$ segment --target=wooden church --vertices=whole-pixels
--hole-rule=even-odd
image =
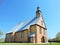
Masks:
[[[21,42],[26,43],[24,42],[31,43],[47,43],[48,41],[47,34],[47,30],[46,25],[43,18],[41,14],[41,12],[39,8],[40,7],[37,7],[36,16],[32,19],[26,23],[22,24],[24,25],[19,24],[12,30],[16,30],[18,31],[13,31],[6,34],[5,42]]]

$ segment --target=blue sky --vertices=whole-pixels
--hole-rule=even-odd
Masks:
[[[42,14],[44,18],[47,28],[48,39],[49,38],[54,38],[57,32],[60,32],[60,0],[1,0],[0,5],[0,29],[3,31],[4,35],[3,37],[5,37],[5,34],[9,31],[16,25],[19,23],[24,22],[27,20],[28,20],[36,16],[36,10],[37,6],[39,6],[41,11],[42,11]]]

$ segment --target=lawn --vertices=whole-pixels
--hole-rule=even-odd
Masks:
[[[37,44],[25,43],[0,43],[0,45],[60,45],[60,43],[56,43],[46,44]]]

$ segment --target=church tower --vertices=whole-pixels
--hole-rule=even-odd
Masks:
[[[41,11],[40,12],[39,7],[37,7],[36,16],[38,19],[40,17]]]
[[[47,43],[48,42],[47,35],[47,30],[45,22],[42,15],[40,10],[38,6],[37,8],[36,15],[37,20],[38,18],[37,24],[37,28],[36,26],[37,32],[37,43]]]

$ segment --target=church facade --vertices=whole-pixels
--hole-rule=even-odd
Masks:
[[[47,34],[47,30],[46,25],[43,18],[40,10],[39,7],[37,7],[36,16],[31,20],[27,23],[22,26],[21,28],[15,30],[18,30],[15,32],[11,32],[6,34],[5,42],[21,42],[26,43],[24,42],[31,43],[47,43],[48,41]],[[18,24],[18,26],[19,26],[19,25]],[[17,28],[18,28],[18,27],[17,26]]]

